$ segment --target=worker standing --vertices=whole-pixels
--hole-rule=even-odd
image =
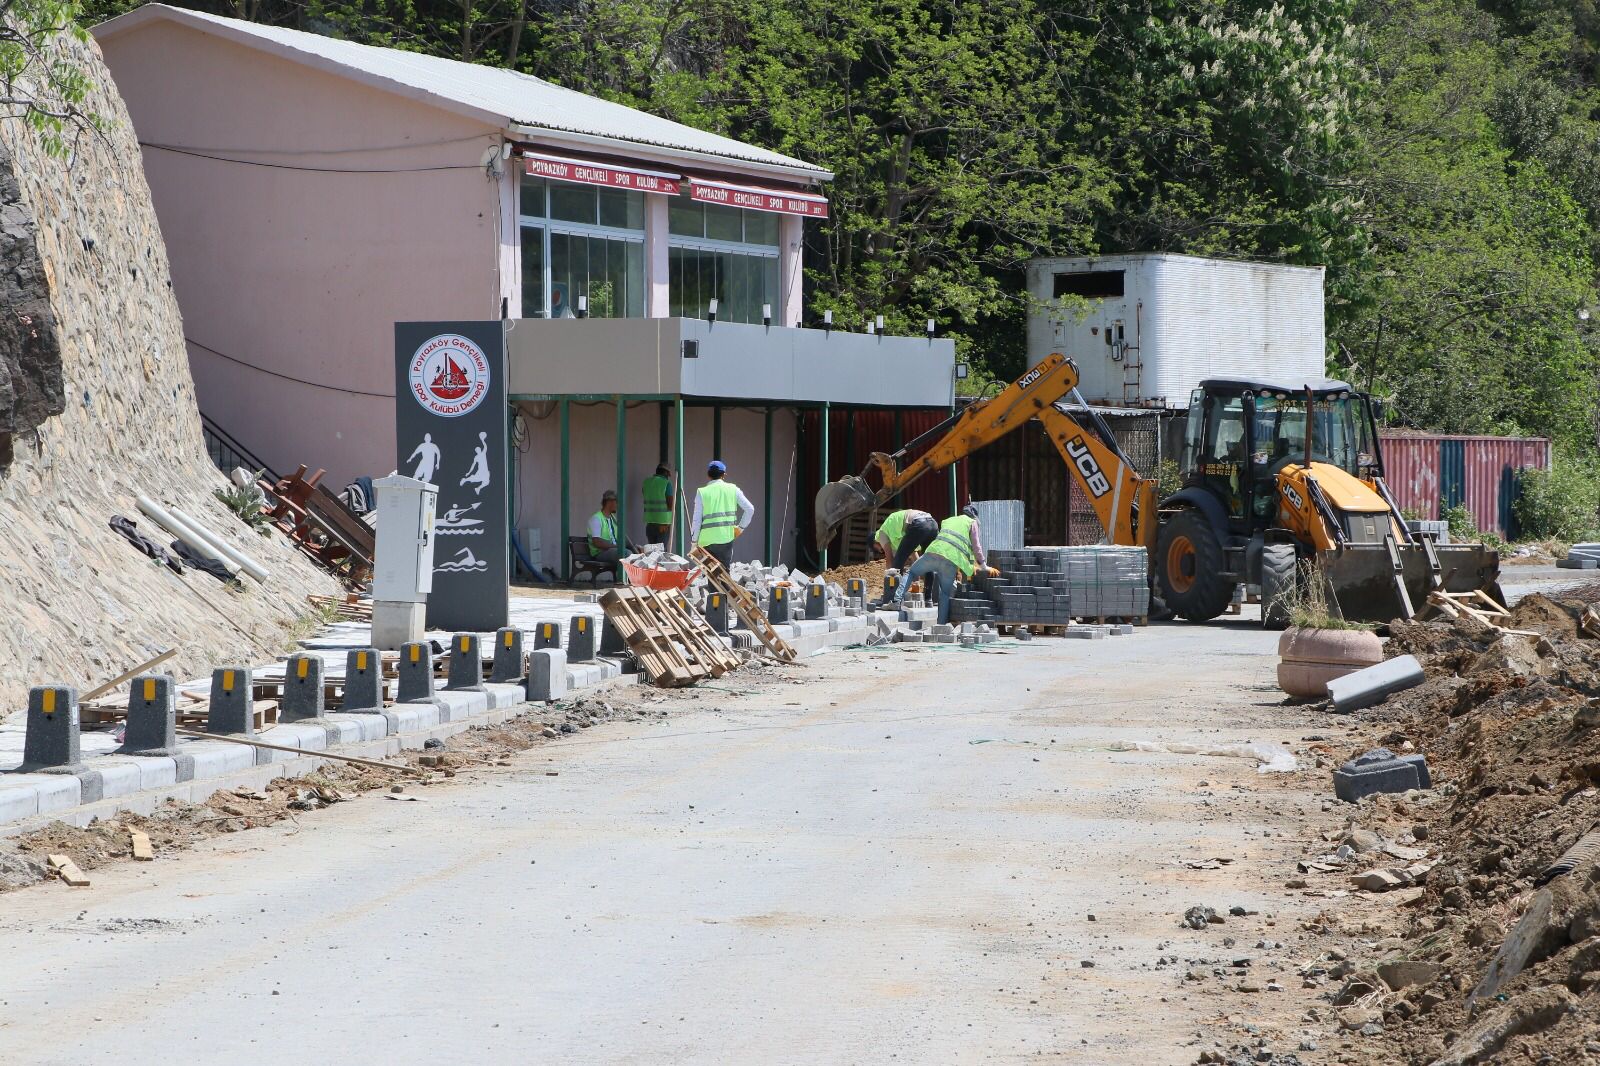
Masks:
[[[907,509],[892,512],[876,530],[874,547],[894,569],[903,569],[913,552],[925,553],[939,532],[939,523],[925,511]]]
[[[977,569],[982,568],[991,576],[997,576],[1000,571],[986,565],[986,557],[981,541],[976,507],[970,503],[960,513],[945,520],[926,552],[911,568],[897,587],[894,599],[897,604],[901,602],[913,582],[920,577],[926,579],[932,593],[938,596],[938,624],[947,624],[950,618],[952,593],[957,579],[969,579]]]
[[[737,486],[725,479],[726,467],[721,460],[711,460],[707,470],[708,483],[700,488],[696,495],[690,527],[690,542],[705,549],[725,567],[731,566],[733,541],[748,527],[755,513],[754,507]]]
[[[621,540],[617,516],[618,502],[615,490],[608,489],[603,492],[600,509],[589,518],[587,530],[590,560],[603,563],[619,563],[622,557]]]
[[[656,466],[655,475],[644,480],[642,487],[643,505],[643,520],[645,525],[646,541],[652,543],[665,543],[670,532],[673,518],[674,502],[674,492],[671,478],[672,470],[665,464]]]

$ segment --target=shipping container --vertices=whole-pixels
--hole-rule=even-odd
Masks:
[[[1518,490],[1518,470],[1550,468],[1551,450],[1549,439],[1429,434],[1402,430],[1386,430],[1379,432],[1386,480],[1401,508],[1423,519],[1440,519],[1447,508],[1464,504],[1480,530],[1511,539],[1518,534],[1514,506]]]
[[[1184,408],[1202,379],[1217,377],[1323,378],[1325,357],[1323,269],[1162,254],[1046,259],[1030,261],[1026,280],[1035,310],[1029,315],[1027,337],[1030,366],[1059,351],[1076,361],[1081,377],[1080,391],[1088,403],[1119,407]]]

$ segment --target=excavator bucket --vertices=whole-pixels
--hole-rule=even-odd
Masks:
[[[1329,590],[1341,616],[1351,622],[1385,623],[1407,615],[1396,578],[1402,580],[1414,614],[1422,614],[1427,607],[1427,595],[1436,588],[1449,592],[1469,592],[1480,590],[1498,597],[1499,553],[1480,545],[1435,545],[1432,550],[1439,563],[1438,585],[1426,550],[1419,545],[1397,545],[1397,556],[1404,569],[1397,571],[1387,549],[1381,545],[1346,546],[1342,549],[1319,552],[1317,564],[1329,583]]]
[[[850,475],[822,486],[815,499],[815,520],[816,542],[818,548],[825,547],[831,540],[840,525],[851,516],[870,510],[879,504],[877,496],[864,479],[855,475]]]

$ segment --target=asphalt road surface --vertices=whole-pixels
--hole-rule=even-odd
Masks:
[[[1198,1035],[1227,1005],[1187,990],[1176,962],[1219,951],[1216,930],[1185,930],[1177,919],[1193,903],[1263,911],[1230,927],[1243,941],[1289,934],[1314,903],[1284,896],[1282,871],[1311,825],[1333,820],[1318,789],[1277,783],[1244,758],[1108,750],[1111,741],[1280,742],[1306,733],[1305,711],[1282,708],[1272,677],[1276,636],[1236,619],[1209,626],[1155,625],[1119,639],[847,652],[809,660],[802,684],[756,683],[732,674],[666,721],[612,722],[538,747],[502,767],[461,777],[412,804],[369,796],[281,826],[220,838],[176,857],[100,869],[88,890],[48,884],[0,897],[0,1059],[4,1063],[562,1063],[1193,1063]],[[1251,1021],[1291,1026],[1306,1001],[1263,993],[1248,1001]],[[1232,860],[1220,869],[1190,869],[1210,855]]]

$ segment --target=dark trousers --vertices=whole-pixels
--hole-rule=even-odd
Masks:
[[[646,541],[650,543],[666,543],[671,528],[671,524],[658,524],[646,523],[645,527],[646,535]]]
[[[622,557],[622,553],[620,549],[616,547],[606,549],[602,550],[592,555],[591,560],[597,563],[609,563],[614,564],[619,563]]]
[[[931,519],[907,523],[904,529],[902,540],[894,555],[892,567],[903,571],[907,560],[912,551],[925,552],[937,537],[939,526],[937,522]]]
[[[703,545],[706,551],[714,557],[725,569],[731,567],[733,548],[733,541],[710,545]]]

